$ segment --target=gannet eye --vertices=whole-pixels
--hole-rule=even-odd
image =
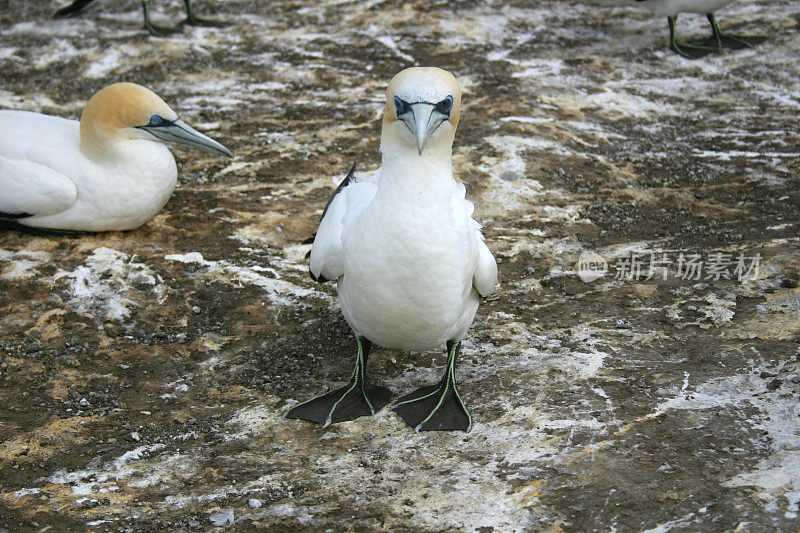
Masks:
[[[394,100],[396,108],[396,113],[398,117],[399,117],[411,111],[410,104],[396,96],[395,95]]]
[[[150,127],[155,127],[164,126],[168,124],[169,124],[169,122],[158,115],[152,115],[149,122],[147,126]]]
[[[452,96],[448,96],[436,105],[436,110],[440,113],[444,115],[449,115],[453,104],[453,100]]]

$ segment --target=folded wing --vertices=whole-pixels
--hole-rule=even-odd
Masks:
[[[11,111],[0,111],[0,128],[5,134],[0,140],[0,218],[21,219],[26,216],[58,213],[70,207],[77,199],[77,190],[73,181],[62,170],[76,167],[75,155],[79,138],[77,122],[25,112]]]
[[[362,212],[375,195],[377,188],[375,181],[356,181],[354,173],[355,164],[347,176],[337,188],[326,206],[312,247],[310,259],[310,272],[313,279],[322,282],[330,280],[336,280],[343,275],[343,264],[342,235],[348,221]]]

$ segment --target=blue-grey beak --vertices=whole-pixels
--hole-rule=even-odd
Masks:
[[[179,119],[172,121],[166,121],[162,119],[161,123],[153,124],[153,120],[149,125],[139,127],[161,140],[165,141],[174,142],[192,147],[215,154],[232,157],[232,153],[224,146],[203,134],[195,130]]]
[[[429,137],[442,123],[448,117],[436,111],[435,104],[421,102],[408,105],[411,110],[400,117],[415,136],[419,153],[421,155]]]

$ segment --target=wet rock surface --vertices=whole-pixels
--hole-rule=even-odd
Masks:
[[[510,531],[520,530],[797,531],[800,490],[800,291],[798,287],[800,207],[800,25],[797,4],[780,0],[735,3],[719,14],[722,27],[734,33],[770,36],[759,47],[687,62],[666,50],[667,22],[635,10],[596,9],[578,2],[198,2],[198,12],[236,23],[224,29],[191,28],[167,39],[146,36],[137,1],[106,2],[79,19],[52,21],[55,4],[11,0],[0,15],[0,106],[77,117],[90,94],[112,81],[133,81],[152,87],[189,123],[232,148],[233,161],[174,146],[181,184],[161,214],[137,231],[71,237],[0,232],[0,527],[10,531],[83,529],[133,531],[271,528],[275,530]],[[307,276],[306,246],[330,191],[354,160],[365,173],[377,168],[382,94],[391,75],[416,63],[451,69],[465,85],[464,112],[456,142],[455,165],[499,263],[500,291],[484,303],[463,349],[459,386],[476,422],[471,433],[416,434],[391,412],[325,428],[281,417],[295,403],[348,380],[356,345],[336,306],[334,286],[314,284]],[[370,358],[371,376],[399,395],[438,378],[444,353],[410,354],[380,349]],[[610,262],[606,275],[588,284],[580,280],[575,262],[588,250]],[[181,2],[153,1],[157,22],[182,18]],[[707,31],[703,17],[682,16],[681,33],[699,35]],[[677,258],[699,255],[705,267],[695,280]],[[733,259],[726,276],[710,271],[714,253]],[[740,255],[759,266],[742,279],[733,271]],[[663,258],[662,269],[650,269],[651,257]]]

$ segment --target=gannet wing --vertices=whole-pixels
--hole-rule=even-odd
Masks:
[[[41,215],[57,213],[68,208],[77,200],[77,190],[75,184],[66,175],[46,166],[29,160],[21,159],[0,154],[0,218],[13,219],[20,219],[34,215]]]
[[[496,285],[498,274],[496,261],[491,252],[485,243],[479,225],[476,231],[476,236],[478,240],[478,259],[475,273],[473,277],[473,285],[480,296],[484,298],[493,293]]]
[[[82,157],[79,148],[80,138],[78,121],[23,111],[1,110],[0,115],[0,130],[8,134],[0,136],[0,218],[21,219],[26,216],[58,213],[73,205],[77,197],[77,188],[70,176],[80,173]]]
[[[498,275],[496,262],[491,252],[485,243],[480,224],[471,218],[474,211],[474,204],[470,201],[466,199],[466,189],[464,185],[460,183],[457,186],[454,201],[458,204],[458,208],[464,209],[469,220],[471,234],[478,252],[473,279],[473,285],[480,296],[484,298],[490,295],[494,290],[497,280]]]
[[[321,282],[337,279],[343,275],[343,263],[342,234],[348,222],[363,211],[375,195],[378,185],[373,181],[357,181],[354,174],[355,164],[336,189],[328,201],[324,211],[312,246],[310,258],[310,274],[313,279]]]

